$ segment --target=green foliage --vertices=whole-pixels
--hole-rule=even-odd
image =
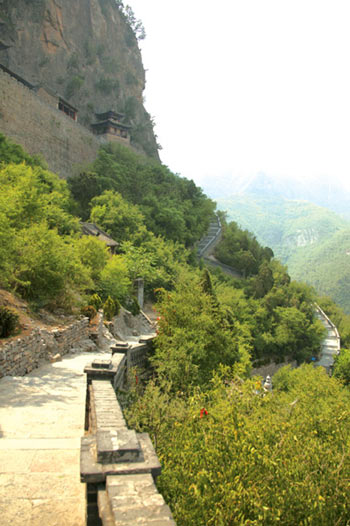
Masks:
[[[103,306],[103,308],[104,316],[107,321],[111,321],[112,319],[116,314],[116,304],[114,300],[109,296],[108,297]]]
[[[109,296],[114,300],[124,301],[128,295],[131,287],[131,282],[129,278],[127,266],[122,256],[118,255],[113,255],[108,261],[101,273],[99,285],[102,297],[105,298]]]
[[[90,65],[94,64],[96,60],[97,56],[97,49],[96,47],[91,40],[90,41],[89,39],[85,41],[84,48],[85,56],[87,60],[87,64]]]
[[[76,204],[77,214],[85,221],[89,218],[91,206],[90,203],[93,197],[100,195],[106,190],[117,190],[117,183],[110,178],[102,175],[91,172],[83,172],[78,175],[68,179],[68,185]]]
[[[193,182],[173,174],[164,166],[137,154],[122,145],[110,144],[100,150],[99,155],[90,172],[69,179],[69,185],[75,199],[79,202],[81,212],[88,210],[91,199],[96,196],[100,196],[105,190],[113,190],[119,193],[128,202],[138,206],[143,216],[146,228],[154,233],[189,246],[201,237],[208,227],[215,205]]]
[[[290,256],[288,264],[296,279],[301,279],[313,285],[319,294],[325,294],[333,298],[344,310],[348,314],[350,314],[350,273],[348,248],[350,241],[350,228],[345,228],[332,234],[332,236],[317,244],[301,247],[294,254]]]
[[[24,228],[36,222],[46,221],[49,227],[56,228],[60,234],[71,234],[80,230],[78,220],[70,215],[71,200],[67,184],[52,173],[39,167],[32,168],[24,165],[7,165],[0,170],[0,184],[2,191],[0,197],[0,208],[6,214],[10,225],[16,228]]]
[[[74,52],[70,57],[67,63],[67,69],[70,70],[79,70],[79,60],[78,56],[76,52]]]
[[[5,306],[0,306],[0,338],[5,338],[15,334],[18,327],[19,320],[19,316],[17,312]]]
[[[146,38],[146,35],[144,27],[141,21],[142,20],[137,20],[134,13],[132,9],[129,5],[124,6],[123,7],[121,2],[118,2],[118,6],[123,8],[122,11],[130,28],[131,29],[133,34],[136,38],[138,40],[142,40]]]
[[[315,287],[319,294],[325,294],[332,297],[346,312],[350,313],[349,267],[346,247],[349,245],[350,236],[349,223],[333,212],[327,209],[305,201],[290,200],[277,197],[259,197],[255,195],[236,195],[224,200],[219,200],[219,204],[227,210],[230,219],[235,221],[241,226],[255,233],[259,242],[271,246],[276,256],[284,263],[288,265],[290,275],[295,279],[304,281]]]
[[[90,321],[95,317],[97,313],[96,308],[92,305],[87,305],[81,309],[81,314],[89,318]]]
[[[25,298],[29,300],[40,300],[43,304],[49,304],[53,298],[67,300],[74,291],[82,291],[92,285],[87,270],[81,263],[74,246],[70,239],[66,240],[54,230],[49,229],[45,223],[40,223],[32,226],[21,232],[21,236],[17,241],[16,246],[18,259],[14,266],[12,282],[16,290]]]
[[[38,166],[45,167],[45,163],[37,155],[31,156],[25,152],[21,146],[14,143],[9,139],[2,134],[0,134],[0,161],[3,165],[12,163],[13,164],[19,164],[25,162],[29,166]]]
[[[145,240],[140,246],[136,246],[129,241],[122,243],[121,247],[123,254],[123,258],[128,268],[129,275],[132,280],[141,277],[144,279],[146,296],[153,297],[153,290],[161,287],[170,290],[176,280],[181,269],[186,263],[188,252],[182,245],[168,241],[160,237],[156,238],[154,235],[150,234],[148,239]]]
[[[327,376],[322,368],[304,366],[296,370],[276,373],[285,377],[284,390],[274,387],[273,394],[258,393],[261,384],[254,379],[244,382],[232,376],[224,369],[214,377],[211,388],[204,391],[198,390],[191,396],[186,398],[152,382],[147,386],[143,396],[138,396],[128,412],[129,425],[150,434],[157,447],[157,453],[163,466],[162,474],[158,480],[158,487],[174,514],[176,522],[182,526],[215,525],[286,525],[307,524],[311,526],[347,525],[350,500],[348,489],[348,477],[350,462],[347,446],[350,436],[349,392],[334,379]]]
[[[101,297],[96,293],[92,295],[89,300],[89,304],[93,306],[96,310],[97,311],[101,308],[103,303]]]
[[[132,296],[134,297],[129,298],[126,304],[127,309],[130,311],[133,316],[138,316],[136,315],[140,314],[141,309],[136,297]]]
[[[69,81],[66,87],[65,92],[65,96],[69,99],[76,95],[80,90],[82,86],[84,83],[84,77],[83,77],[79,75],[74,75]]]
[[[115,315],[117,316],[119,313],[121,308],[121,304],[119,300],[117,299],[114,300],[115,308]]]
[[[101,195],[92,199],[91,204],[92,208],[91,211],[90,220],[97,224],[107,232],[114,239],[119,242],[128,240],[141,241],[146,233],[144,225],[144,218],[138,207],[127,202],[119,193],[108,190]]]
[[[224,223],[222,238],[215,249],[215,256],[224,263],[240,271],[246,276],[258,274],[260,265],[265,261],[269,262],[273,256],[273,252],[267,247],[263,248],[249,231],[240,229],[235,221],[228,224]]]
[[[101,77],[95,84],[95,88],[100,91],[104,94],[107,95],[113,92],[116,94],[118,94],[120,86],[119,82],[117,79],[108,77]]]
[[[108,248],[104,242],[91,236],[82,236],[80,239],[76,240],[75,244],[78,255],[81,262],[88,271],[90,276],[95,284],[99,281],[101,273],[110,257]]]
[[[1,285],[15,289],[27,299],[45,304],[50,303],[53,299],[66,302],[76,293],[91,285],[90,279],[78,256],[72,236],[79,230],[78,220],[70,215],[71,198],[66,183],[53,174],[39,166],[31,167],[24,164],[7,164],[0,169],[0,184],[2,191],[0,195],[0,206],[1,244],[0,253]]]
[[[334,377],[339,378],[344,384],[349,385],[350,383],[350,349],[342,349],[339,355],[335,358],[333,373]]]
[[[235,366],[235,370],[241,374],[246,374],[249,369],[249,353],[251,348],[248,334],[237,320],[228,320],[224,309],[220,307],[214,299],[203,291],[200,277],[194,271],[181,273],[174,289],[171,293],[160,291],[160,301],[157,308],[161,316],[158,328],[159,333],[156,342],[156,350],[152,362],[158,375],[162,378],[166,378],[174,390],[189,392],[196,385],[206,385],[209,381],[213,372],[220,363]]]

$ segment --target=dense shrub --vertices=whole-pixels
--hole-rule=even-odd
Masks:
[[[97,312],[100,308],[101,308],[103,303],[101,297],[96,293],[92,295],[89,300],[89,305],[93,305]]]
[[[282,370],[276,375],[283,375],[282,391],[277,377],[271,394],[263,394],[259,378],[244,381],[231,375],[227,368],[214,375],[210,388],[203,391],[197,389],[191,397],[185,398],[181,392],[172,394],[166,385],[156,386],[152,380],[146,388],[144,396],[138,396],[128,415],[128,426],[150,433],[163,467],[157,485],[173,512],[177,523],[182,526],[278,526],[326,526],[335,525],[344,526],[348,524],[350,503],[349,482],[350,457],[347,446],[350,438],[350,393],[336,379],[328,377],[322,367],[303,366],[294,370]]]
[[[141,309],[139,304],[136,298],[134,297],[132,298],[131,298],[127,306],[129,310],[133,316],[137,316],[140,312]]]
[[[109,296],[108,297],[103,306],[104,316],[107,321],[111,321],[114,316],[115,316],[116,312],[116,304],[114,300]]]
[[[4,306],[0,306],[0,337],[2,338],[7,337],[12,335],[16,332],[17,326],[18,328],[19,317],[18,313],[13,310],[9,308]]]

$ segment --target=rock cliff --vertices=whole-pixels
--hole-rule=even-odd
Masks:
[[[112,109],[125,114],[125,121],[131,124],[131,143],[138,150],[150,156],[158,158],[158,150],[150,116],[143,107],[142,95],[145,85],[145,74],[136,36],[129,18],[118,1],[109,0],[0,0],[0,63],[2,64],[34,85],[51,89],[68,101],[79,110],[79,122],[87,126],[95,120],[95,112],[99,113]]]

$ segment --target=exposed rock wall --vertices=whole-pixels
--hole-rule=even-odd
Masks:
[[[0,378],[4,376],[23,376],[39,366],[40,362],[48,361],[52,355],[59,353],[61,356],[68,353],[72,349],[79,346],[89,338],[89,320],[86,318],[75,322],[67,327],[50,331],[45,329],[35,329],[29,336],[10,341],[0,347]]]
[[[79,110],[78,119],[81,124],[88,126],[95,120],[95,112],[99,113],[112,109],[125,113],[127,122],[131,125],[131,140],[134,147],[146,154],[158,158],[157,147],[150,115],[144,110],[142,97],[145,84],[145,75],[138,43],[127,17],[114,0],[0,0],[0,63],[35,86],[42,86],[58,94]]]

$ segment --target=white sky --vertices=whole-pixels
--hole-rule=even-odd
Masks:
[[[145,107],[155,120],[158,139],[163,148],[160,153],[162,161],[173,171],[200,184],[202,177],[225,175],[252,175],[260,171],[273,175],[308,177],[321,175],[350,180],[350,0],[125,0],[143,22],[148,37],[140,43],[146,75]]]

